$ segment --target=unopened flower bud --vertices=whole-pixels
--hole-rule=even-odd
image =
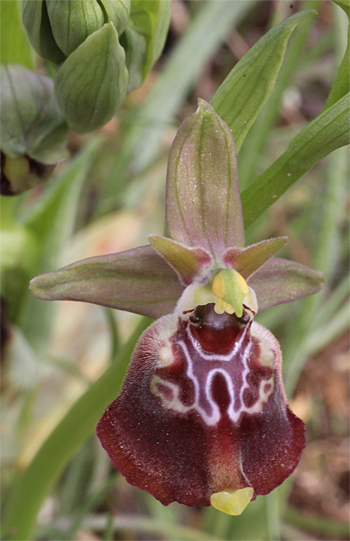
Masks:
[[[53,171],[57,162],[67,157],[68,153],[66,148],[68,129],[54,96],[53,81],[48,77],[34,73],[22,66],[6,64],[0,67],[1,113],[1,194],[6,195],[15,195],[23,192],[33,187],[49,177]]]
[[[77,133],[85,133],[100,128],[111,119],[125,98],[126,93],[140,86],[162,50],[169,24],[171,0],[154,0],[150,2],[142,0],[23,0],[23,22],[33,46],[40,56],[60,65],[55,78],[55,95],[60,108],[70,128]]]

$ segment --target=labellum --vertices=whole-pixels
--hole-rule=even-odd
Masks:
[[[215,303],[199,305],[189,310],[188,290],[184,292],[174,313],[158,319],[142,336],[134,353],[131,365],[120,396],[105,412],[98,426],[97,432],[116,469],[122,473],[130,483],[146,490],[166,505],[174,501],[189,505],[209,505],[222,506],[218,493],[236,494],[243,490],[247,503],[258,494],[266,494],[280,484],[295,469],[305,444],[304,425],[288,408],[281,379],[281,352],[277,341],[269,331],[253,321],[254,309],[242,303],[242,315],[238,316],[231,306],[222,313]]]

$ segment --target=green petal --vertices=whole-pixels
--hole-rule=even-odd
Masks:
[[[125,56],[124,49],[120,46],[117,33],[113,23],[108,23],[87,38],[67,59],[56,74],[55,83],[55,92],[58,103],[66,119],[72,130],[78,133],[85,133],[101,127],[113,117],[126,95],[127,81],[127,71],[125,65]]]
[[[108,22],[113,22],[119,35],[123,33],[127,25],[130,16],[131,0],[100,0],[107,14]]]
[[[253,289],[257,297],[258,307],[259,312],[276,305],[293,301],[303,297],[319,292],[323,286],[323,276],[322,272],[311,269],[301,264],[284,259],[276,258],[272,258],[248,280],[249,286]]]
[[[237,175],[236,157],[233,136],[228,127],[205,101],[200,100],[196,113],[188,117],[181,125],[171,148],[168,167],[166,211],[169,236],[174,240],[190,247],[200,247],[219,257],[229,247],[244,247],[244,234],[242,214]]]
[[[250,276],[269,260],[274,255],[279,251],[287,244],[288,240],[285,236],[273,239],[265,240],[250,246],[242,250],[230,248],[226,251],[223,257],[223,260],[226,265],[235,269],[246,279]]]
[[[89,258],[72,264],[59,270],[38,276],[31,281],[30,288],[35,296],[44,300],[71,300],[87,302],[128,311],[154,318],[157,318],[173,311],[179,298],[184,290],[175,272],[149,245],[119,253]]]
[[[191,284],[194,279],[198,276],[200,272],[203,268],[211,263],[211,257],[205,250],[198,248],[191,249],[167,238],[155,235],[151,235],[147,238],[153,247],[177,273],[182,282],[186,285]]]
[[[139,32],[133,27],[132,23],[130,23],[120,38],[120,42],[125,51],[126,59],[126,66],[128,70],[129,77],[128,78],[128,86],[127,91],[128,93],[141,86],[144,78],[143,71],[144,62],[147,54],[147,41],[144,35]]]
[[[39,0],[23,0],[22,9],[23,23],[26,29],[30,41],[36,52],[42,57],[55,63],[60,63],[64,61],[65,55],[58,46],[55,41],[48,16],[46,5],[46,2]]]

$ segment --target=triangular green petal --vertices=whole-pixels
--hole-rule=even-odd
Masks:
[[[287,244],[288,240],[285,236],[273,239],[265,240],[241,250],[233,248],[230,248],[224,253],[223,260],[226,265],[238,271],[246,279],[259,269],[263,265],[274,255],[279,251]]]
[[[205,266],[209,265],[212,260],[209,254],[204,249],[198,248],[188,248],[179,243],[167,238],[154,235],[150,235],[148,239],[153,248],[157,251],[178,274],[181,280],[185,285],[189,285]]]

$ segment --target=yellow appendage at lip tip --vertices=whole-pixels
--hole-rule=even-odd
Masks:
[[[228,489],[224,491],[212,494],[210,500],[213,507],[220,511],[233,516],[236,516],[241,514],[250,502],[254,494],[254,489],[250,487],[245,487],[245,488],[236,490]]]

